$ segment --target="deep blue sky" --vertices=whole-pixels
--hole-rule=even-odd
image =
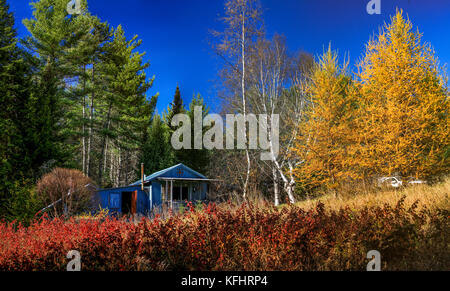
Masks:
[[[214,81],[217,77],[218,63],[212,52],[208,42],[209,36],[208,29],[221,29],[218,17],[223,14],[223,0],[88,0],[91,13],[115,26],[122,24],[129,38],[136,33],[143,41],[140,51],[147,51],[146,60],[152,64],[148,71],[149,76],[155,75],[156,79],[153,88],[148,92],[149,96],[159,92],[158,112],[164,110],[173,97],[176,85],[180,85],[183,98],[187,104],[194,93],[201,93],[212,109],[216,109]],[[334,49],[338,49],[341,54],[349,53],[352,66],[359,59],[363,52],[364,46],[370,37],[395,12],[396,7],[402,8],[424,35],[424,40],[431,43],[442,63],[450,63],[450,0],[382,0],[382,15],[367,15],[366,6],[369,0],[261,0],[265,11],[264,18],[269,36],[276,32],[286,35],[288,44],[291,50],[304,50],[317,55],[331,42]],[[16,17],[16,25],[22,37],[28,33],[20,20],[31,17],[30,0],[8,0],[9,4]]]

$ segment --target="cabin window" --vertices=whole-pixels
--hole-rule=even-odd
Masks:
[[[109,197],[109,208],[112,209],[119,209],[120,207],[120,194],[118,193],[111,193]]]
[[[173,191],[173,200],[176,201],[184,201],[189,200],[189,189],[188,187],[178,186],[174,186]]]

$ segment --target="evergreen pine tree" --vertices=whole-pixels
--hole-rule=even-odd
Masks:
[[[33,151],[38,147],[33,138],[39,133],[34,132],[31,127],[37,120],[34,112],[30,112],[34,90],[32,79],[34,58],[17,45],[17,35],[14,26],[14,17],[9,11],[9,7],[5,0],[0,0],[0,102],[2,110],[0,112],[0,217],[11,217],[11,205],[16,205],[19,197],[21,201],[28,199],[29,182],[35,169],[33,165],[34,155]],[[23,195],[15,195],[22,192]]]
[[[142,149],[142,162],[144,165],[145,173],[149,175],[166,168],[173,166],[175,163],[175,159],[174,152],[171,146],[170,142],[170,138],[169,129],[167,125],[161,119],[160,115],[156,114],[153,118],[152,124],[148,129],[148,137]]]
[[[177,156],[181,162],[195,170],[203,174],[207,175],[209,166],[210,165],[211,151],[204,148],[202,149],[194,149],[194,132],[192,129],[191,133],[192,149],[190,150],[183,150],[179,152]],[[209,110],[200,94],[198,94],[193,96],[192,100],[189,106],[189,109],[187,113],[190,118],[192,127],[194,124],[194,113],[195,107],[202,107],[202,120],[209,114]],[[202,132],[202,137],[209,128],[203,127]]]
[[[9,7],[5,0],[0,0],[0,103],[2,107],[0,114],[0,188],[1,194],[5,194],[7,185],[9,183],[16,168],[15,160],[21,155],[20,147],[19,134],[13,119],[11,117],[15,109],[17,98],[16,93],[11,82],[15,73],[14,69],[17,62],[17,46],[16,31],[14,28],[14,17],[9,11]]]
[[[171,130],[173,133],[176,129],[176,127],[173,127],[171,123],[172,123],[172,120],[175,115],[185,113],[186,111],[183,104],[183,99],[182,101],[180,90],[178,85],[177,84],[176,90],[173,101],[172,102],[167,109],[166,113],[164,115],[164,120]]]
[[[26,40],[26,46],[38,55],[39,61],[37,70],[35,74],[36,84],[36,90],[32,102],[33,113],[37,119],[32,129],[36,133],[34,141],[39,146],[34,152],[33,167],[40,167],[70,164],[73,159],[73,148],[68,146],[67,140],[72,137],[69,135],[70,119],[66,117],[66,113],[71,112],[72,103],[70,99],[69,90],[65,90],[67,86],[67,77],[73,76],[72,67],[70,63],[70,50],[80,35],[80,23],[74,20],[79,16],[68,17],[66,0],[41,0],[33,3],[33,18],[22,21],[31,35]],[[82,7],[86,7],[86,0],[81,0]]]
[[[174,117],[178,114],[183,114],[187,112],[183,104],[183,99],[182,101],[180,90],[178,85],[177,85],[175,93],[173,100],[168,107],[166,111],[163,115],[164,122],[168,128],[170,138],[178,128],[177,126],[172,126],[172,121]],[[185,163],[184,159],[188,150],[184,149],[178,150],[174,150],[172,146],[170,146],[174,153],[174,164]]]
[[[164,116],[164,121],[169,129],[170,137],[178,128],[170,125],[174,116],[178,114],[186,114],[189,116],[191,123],[191,149],[173,150],[175,158],[174,161],[175,164],[182,163],[195,170],[206,174],[209,166],[211,152],[205,149],[201,149],[199,150],[194,148],[194,131],[193,127],[194,123],[194,111],[195,107],[202,107],[202,121],[209,112],[209,110],[200,94],[194,95],[188,110],[185,110],[178,85],[176,91],[173,101],[168,108]],[[203,127],[202,132],[204,133],[209,129]]]
[[[131,182],[134,178],[127,173],[135,173],[138,167],[138,163],[142,158],[142,148],[147,138],[147,131],[150,126],[152,118],[156,105],[158,94],[147,99],[146,91],[153,85],[154,78],[148,80],[145,71],[150,65],[143,61],[144,53],[135,52],[142,42],[135,36],[129,40],[126,39],[124,31],[120,25],[115,31],[113,40],[105,46],[105,54],[101,60],[99,71],[101,76],[108,85],[102,103],[98,105],[99,117],[102,126],[99,130],[100,136],[100,156],[98,176],[98,182],[103,182],[108,142],[125,154],[125,165],[126,176],[125,183]]]

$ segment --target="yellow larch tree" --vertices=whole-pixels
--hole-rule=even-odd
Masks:
[[[306,90],[310,99],[305,114],[304,122],[299,125],[298,134],[295,141],[293,151],[301,161],[294,171],[298,183],[306,188],[311,189],[323,186],[334,190],[344,181],[353,178],[353,174],[347,163],[348,159],[348,148],[352,145],[350,137],[355,101],[351,95],[352,79],[347,73],[347,65],[339,65],[337,53],[329,49],[315,63],[310,79],[306,85]]]
[[[428,178],[437,174],[448,172],[449,166],[448,154],[449,146],[449,110],[448,91],[437,60],[431,47],[421,41],[422,34],[413,30],[413,26],[409,19],[403,15],[403,11],[397,11],[390,24],[386,24],[377,37],[367,43],[365,54],[358,67],[358,80],[360,91],[359,111],[356,119],[358,139],[354,146],[356,160],[350,163],[358,165],[361,178],[368,178],[376,175],[385,176],[398,174],[404,177]]]

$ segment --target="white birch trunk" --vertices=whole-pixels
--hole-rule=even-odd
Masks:
[[[244,4],[242,14],[242,29],[241,42],[242,72],[241,81],[242,95],[243,111],[243,115],[245,122],[247,119],[246,105],[245,90],[245,73],[246,75],[245,66],[246,62],[245,47],[246,42],[245,41],[245,27],[246,29],[245,22],[246,4],[244,0]],[[247,169],[245,181],[244,186],[244,190],[243,197],[246,201],[249,180],[251,169],[251,162],[249,153],[247,135],[247,131],[244,127],[244,138],[246,142],[246,150],[245,148],[247,163]]]
[[[274,204],[275,206],[279,206],[280,203],[279,198],[279,190],[278,179],[278,175],[277,171],[275,167],[273,167],[272,170],[273,177],[274,189]]]

